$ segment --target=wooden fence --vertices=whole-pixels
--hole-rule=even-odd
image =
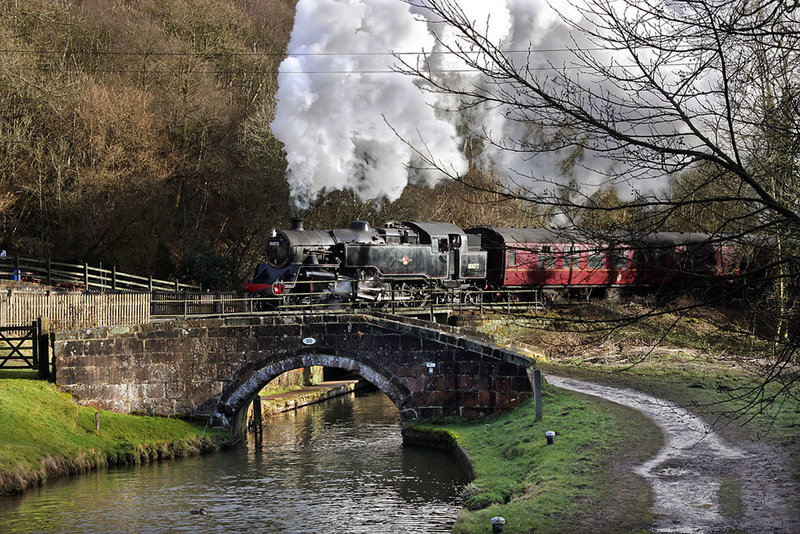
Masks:
[[[0,291],[0,326],[28,325],[38,318],[47,319],[51,331],[114,325],[146,323],[150,321],[151,301],[151,292],[131,293],[98,293],[25,290],[10,290]]]
[[[162,280],[119,272],[115,268],[105,269],[84,264],[71,264],[46,260],[22,257],[17,255],[4,255],[0,254],[0,279],[19,281],[71,289],[77,289],[97,291],[139,291],[198,291],[202,288],[198,285],[180,283],[176,281]]]

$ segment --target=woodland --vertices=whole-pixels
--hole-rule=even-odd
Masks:
[[[198,283],[209,289],[229,289],[249,278],[271,227],[287,227],[291,218],[285,152],[268,127],[275,114],[278,66],[284,57],[294,19],[294,0],[135,0],[126,2],[43,0],[13,0],[0,4],[0,247],[10,254],[115,267],[121,271]],[[376,225],[389,220],[446,220],[459,225],[542,226],[551,218],[553,207],[514,193],[500,172],[474,164],[465,175],[433,187],[411,183],[397,201],[361,200],[350,191],[324,191],[305,214],[307,228],[347,227],[352,220],[367,220]],[[596,191],[587,202],[604,209],[587,211],[573,223],[589,229],[636,227],[638,209],[620,200],[613,188]],[[467,135],[462,149],[471,162],[477,157],[482,140]],[[698,212],[672,218],[673,229],[689,229]]]
[[[191,1],[174,0],[106,1],[14,0],[0,5],[0,247],[10,254],[111,266],[125,272],[201,283],[206,288],[230,288],[251,276],[270,227],[287,227],[290,217],[284,153],[268,127],[274,115],[277,69],[285,54],[293,19],[294,0]],[[450,220],[465,225],[481,222],[503,224],[537,222],[536,218],[511,201],[456,184],[440,184],[432,195],[428,187],[411,185],[398,202],[361,201],[349,191],[323,193],[306,215],[308,227],[348,226],[355,218],[377,223],[390,219]],[[493,178],[476,171],[465,179],[483,181]]]

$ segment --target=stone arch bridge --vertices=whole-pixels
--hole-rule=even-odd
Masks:
[[[511,408],[532,396],[534,360],[463,334],[459,328],[388,316],[323,314],[187,320],[119,327],[104,327],[56,333],[52,341],[56,383],[79,396],[81,402],[112,411],[209,418],[214,425],[241,427],[243,410],[265,384],[285,371],[306,366],[326,366],[349,370],[368,380],[391,398],[405,419],[457,416],[476,417]]]

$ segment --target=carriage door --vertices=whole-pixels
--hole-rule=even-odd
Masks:
[[[450,261],[450,277],[455,280],[461,278],[461,268],[460,251],[462,244],[462,240],[460,234],[450,234],[449,237]]]

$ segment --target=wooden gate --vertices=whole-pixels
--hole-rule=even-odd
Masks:
[[[43,332],[41,318],[27,326],[12,326],[0,327],[0,369],[37,369],[41,378],[49,378],[49,335]]]

